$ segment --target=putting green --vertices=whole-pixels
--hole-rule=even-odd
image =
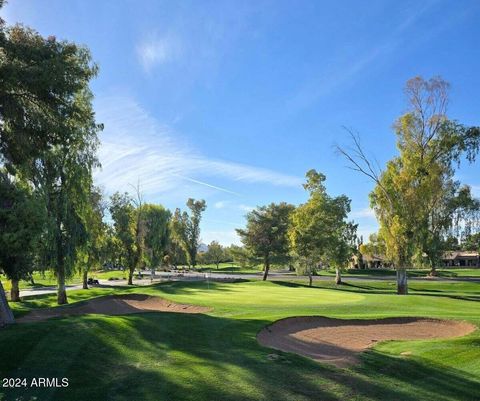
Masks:
[[[206,283],[193,283],[189,286],[182,285],[180,290],[178,283],[165,284],[158,286],[157,289],[170,295],[173,301],[189,303],[193,298],[196,303],[213,307],[220,306],[226,306],[233,307],[237,306],[248,307],[252,306],[259,307],[298,307],[304,304],[312,307],[330,304],[342,304],[362,301],[366,297],[360,294],[352,293],[343,294],[333,290],[321,290],[317,288],[280,281],[275,282],[247,281],[249,282],[225,283],[216,282]]]

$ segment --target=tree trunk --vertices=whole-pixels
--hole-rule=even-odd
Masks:
[[[266,256],[264,260],[264,270],[263,281],[266,281],[268,276],[270,265],[270,263],[269,256]]]
[[[8,302],[6,298],[4,289],[2,284],[0,281],[0,327],[5,324],[12,324],[15,322],[14,319],[13,314],[9,306]]]
[[[335,271],[336,273],[335,282],[337,285],[342,284],[341,273],[340,269],[338,268],[336,268]]]
[[[402,267],[404,268],[397,268],[397,294],[402,295],[407,295],[408,293],[407,273],[406,268]]]
[[[438,274],[436,268],[434,264],[431,265],[431,269],[429,275],[429,276],[436,277]]]
[[[308,269],[309,285],[311,288],[312,286],[313,277],[312,279],[312,273],[311,269]]]
[[[12,279],[11,281],[10,300],[13,302],[20,302],[20,295],[19,284],[19,280]]]
[[[33,274],[34,273],[30,274],[29,279],[32,286],[35,286],[35,282],[34,279]]]
[[[89,289],[88,284],[88,272],[85,268],[83,272],[83,289]]]
[[[57,282],[58,286],[57,291],[57,301],[58,305],[68,304],[66,289],[65,280],[65,268],[62,260],[59,264],[57,274]]]
[[[56,194],[52,203],[52,211],[48,214],[55,218],[56,224],[55,230],[56,256],[56,264],[55,268],[57,277],[57,304],[60,305],[67,304],[68,302],[67,298],[65,281],[66,281],[65,256],[64,252],[65,250],[63,228],[64,223],[63,222],[65,218],[63,208],[60,203],[64,194],[63,195],[63,190],[65,183],[65,178],[63,172],[60,175],[60,192]],[[51,199],[47,200],[47,205],[51,204]],[[48,196],[50,195],[47,190]]]
[[[191,248],[189,253],[190,257],[189,266],[189,270],[194,269],[195,269],[196,265],[196,250],[193,248]]]
[[[134,271],[135,267],[130,267],[129,270],[128,281],[127,285],[133,285],[133,279]]]

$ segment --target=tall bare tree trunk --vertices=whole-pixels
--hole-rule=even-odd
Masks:
[[[11,284],[10,297],[11,301],[16,302],[20,302],[20,295],[19,284],[19,280],[15,280],[13,279],[11,280]]]
[[[269,255],[266,255],[264,259],[264,270],[263,281],[266,281],[268,276],[270,266],[270,262]]]
[[[58,305],[68,304],[66,289],[66,287],[65,280],[66,282],[65,273],[65,267],[63,263],[63,258],[59,263],[57,274],[57,301]]]
[[[6,298],[4,289],[2,284],[0,281],[0,327],[5,324],[13,324],[15,321],[13,315]]]
[[[337,285],[342,284],[341,273],[340,268],[336,268],[335,271],[336,273],[335,282]]]
[[[396,276],[397,278],[397,294],[402,295],[406,295],[409,293],[408,292],[407,271],[405,267],[404,267],[397,268]]]
[[[85,268],[83,271],[83,289],[89,289],[88,284],[88,272]]]

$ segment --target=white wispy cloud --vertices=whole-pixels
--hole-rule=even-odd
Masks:
[[[181,138],[177,133],[173,134],[167,127],[160,124],[137,103],[128,97],[113,96],[100,98],[94,102],[98,121],[104,123],[105,128],[101,135],[102,144],[99,150],[99,158],[103,168],[95,173],[95,181],[109,192],[129,190],[129,185],[140,182],[142,192],[147,195],[165,193],[199,186],[212,191],[219,191],[235,195],[239,194],[216,183],[220,179],[251,184],[262,183],[278,186],[293,187],[300,187],[302,178],[284,174],[271,170],[223,160],[211,159],[201,154]]]
[[[156,34],[151,34],[151,35],[143,39],[137,44],[136,49],[138,60],[144,69],[144,70],[148,72],[156,66],[160,65],[173,60],[179,56],[181,52],[181,43],[176,37],[171,34],[160,36]]]
[[[472,194],[476,197],[480,197],[480,185],[471,185],[471,190]]]
[[[355,218],[371,218],[375,219],[375,214],[372,208],[367,207],[362,209],[352,211],[350,214],[350,217]]]
[[[247,205],[241,204],[237,207],[241,210],[245,212],[249,212],[255,209],[255,207]]]
[[[219,201],[215,203],[214,202],[214,207],[217,209],[221,209],[225,208],[225,206],[229,203],[226,201]]]

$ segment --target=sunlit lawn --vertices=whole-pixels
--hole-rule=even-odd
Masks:
[[[390,342],[384,343],[363,354],[361,365],[348,369],[338,369],[295,355],[282,353],[258,346],[255,335],[265,325],[283,317],[299,315],[319,315],[346,318],[365,318],[395,316],[420,316],[468,320],[480,325],[479,283],[410,282],[411,296],[396,296],[392,283],[375,281],[336,286],[330,281],[315,282],[314,288],[307,288],[303,280],[296,283],[281,281],[276,282],[244,281],[235,283],[177,282],[145,287],[69,291],[70,302],[75,302],[110,293],[135,292],[157,295],[179,302],[210,306],[214,308],[210,314],[191,315],[167,313],[150,313],[113,317],[89,315],[14,326],[0,332],[0,377],[69,377],[70,385],[65,389],[0,390],[0,399],[45,400],[300,400],[477,400],[480,393],[480,335],[478,331],[467,337],[449,340]],[[30,308],[53,305],[55,297],[49,295],[29,299],[22,305],[13,305],[18,316]],[[284,357],[273,360],[267,355],[278,352]]]

